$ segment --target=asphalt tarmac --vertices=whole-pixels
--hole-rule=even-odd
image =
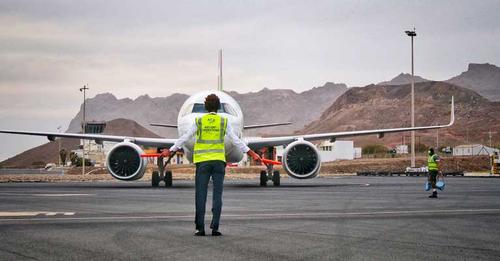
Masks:
[[[15,183],[0,184],[0,260],[258,260],[500,260],[500,179],[478,178],[448,178],[445,191],[436,199],[428,199],[428,192],[423,191],[424,177],[330,177],[310,180],[297,180],[282,178],[282,187],[258,187],[258,180],[226,180],[221,228],[222,237],[194,237],[194,186],[193,181],[175,181],[172,188],[152,188],[145,182],[39,183]],[[207,215],[207,230],[211,218]]]

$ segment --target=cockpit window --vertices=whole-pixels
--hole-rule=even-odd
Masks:
[[[230,105],[222,102],[217,112],[220,113],[226,113],[231,115],[236,116],[236,112],[235,111]],[[200,103],[196,103],[193,105],[192,112],[193,113],[207,113],[206,108],[205,110],[204,104]]]

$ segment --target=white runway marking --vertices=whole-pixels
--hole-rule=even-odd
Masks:
[[[12,211],[10,212],[0,212],[0,217],[25,217],[42,215],[49,216],[54,216],[58,215],[71,216],[75,214],[75,212],[56,212],[36,211]]]
[[[63,197],[80,196],[93,196],[96,194],[31,194],[32,196],[47,197]]]
[[[377,216],[389,216],[425,214],[463,214],[486,213],[500,213],[500,209],[451,209],[447,210],[419,210],[397,211],[386,211],[364,212],[319,212],[297,213],[267,213],[245,214],[223,214],[222,217],[226,219],[248,219],[281,218],[294,218],[301,217],[305,218],[310,217],[336,217]],[[38,218],[10,219],[8,218],[0,219],[0,221],[43,221],[66,220],[86,221],[109,220],[117,221],[118,220],[129,220],[133,219],[138,220],[163,219],[181,220],[188,219],[193,219],[194,213],[190,215],[163,215],[141,216],[119,216],[89,217],[47,218]],[[2,213],[35,213],[47,215],[47,213],[51,214],[53,212],[0,212],[0,217],[2,217]],[[74,215],[74,212],[66,212],[67,214],[57,212],[58,214],[69,215]],[[35,215],[27,215],[30,216],[37,216]],[[14,217],[12,214],[10,217]]]
[[[38,193],[26,194],[23,192],[0,192],[0,195],[3,196],[24,196],[43,197],[59,197],[86,196],[94,196],[97,194],[79,193]]]

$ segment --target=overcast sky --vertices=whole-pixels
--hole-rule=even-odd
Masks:
[[[110,92],[121,98],[135,98],[143,94],[154,96],[166,96],[176,92],[191,94],[217,85],[217,49],[224,49],[224,88],[240,92],[258,91],[264,87],[273,89],[286,88],[300,92],[323,84],[328,81],[345,83],[349,86],[362,86],[390,79],[402,72],[410,72],[410,41],[403,31],[415,27],[418,35],[415,42],[416,74],[432,80],[444,80],[465,71],[469,62],[500,64],[500,15],[500,1],[234,1],[66,1],[16,1],[0,0],[0,129],[14,129],[55,131],[59,125],[65,129],[78,110],[83,98],[78,89],[88,82],[90,89],[88,95],[92,97],[99,93]],[[0,161],[46,140],[42,138],[0,135]]]

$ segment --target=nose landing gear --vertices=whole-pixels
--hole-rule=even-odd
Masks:
[[[165,187],[172,187],[173,181],[172,176],[172,171],[168,170],[166,170],[168,164],[170,163],[171,159],[175,154],[174,152],[164,163],[164,157],[160,156],[158,157],[157,162],[158,170],[153,171],[151,180],[152,182],[152,187],[158,187],[161,181],[164,181]],[[161,153],[160,149],[158,149],[158,153]]]
[[[276,162],[271,161],[264,159],[262,159],[262,163],[266,166],[266,170],[262,170],[260,173],[260,186],[267,186],[267,181],[270,180],[273,182],[273,186],[278,187],[276,186],[280,186],[280,174],[278,170],[274,170],[274,165]]]

